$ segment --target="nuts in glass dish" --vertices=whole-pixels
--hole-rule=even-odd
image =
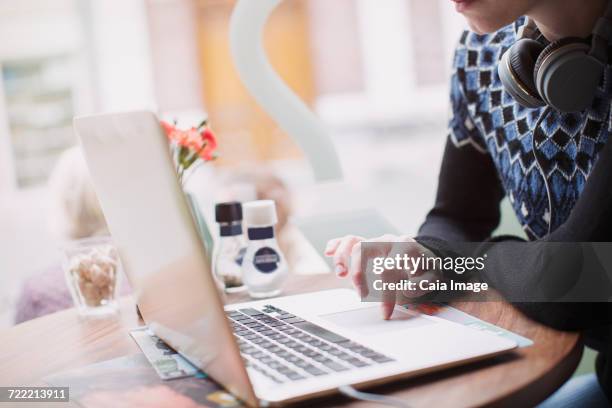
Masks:
[[[120,264],[117,251],[108,238],[97,238],[85,240],[76,241],[65,247],[65,261],[64,265],[67,281],[74,301],[81,314],[87,315],[96,314],[100,315],[117,311],[116,298],[118,275]]]

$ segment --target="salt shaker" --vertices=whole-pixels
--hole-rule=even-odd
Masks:
[[[275,202],[271,200],[261,200],[245,203],[243,207],[245,221],[247,228],[248,244],[242,265],[243,279],[252,298],[266,298],[279,295],[281,291],[281,286],[287,274],[286,262],[275,238],[274,226],[277,222],[277,216]]]

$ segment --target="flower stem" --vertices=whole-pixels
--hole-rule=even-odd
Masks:
[[[198,161],[194,167],[192,167],[187,175],[184,180],[183,186],[186,186],[188,181],[195,172],[203,163],[203,161]]]

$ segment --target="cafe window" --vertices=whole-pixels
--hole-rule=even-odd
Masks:
[[[1,68],[5,113],[9,131],[10,151],[14,168],[15,181],[18,188],[30,187],[44,183],[59,155],[68,147],[76,142],[71,126],[74,110],[74,99],[72,81],[70,77],[71,56],[55,56],[45,58],[17,61],[3,62]]]

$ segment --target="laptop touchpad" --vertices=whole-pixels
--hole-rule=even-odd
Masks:
[[[349,329],[358,333],[366,335],[378,334],[385,332],[400,330],[405,330],[431,324],[433,324],[433,322],[419,315],[419,314],[396,307],[390,321],[383,320],[382,315],[381,306],[377,303],[375,306],[340,312],[322,315],[318,316],[341,327]]]

